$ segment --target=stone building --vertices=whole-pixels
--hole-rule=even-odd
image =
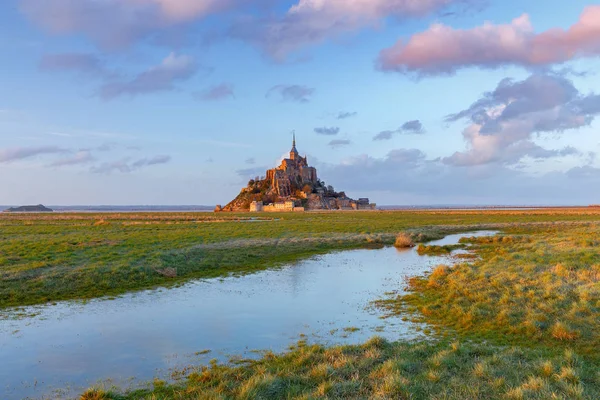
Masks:
[[[267,205],[262,207],[262,211],[269,212],[292,212],[305,211],[304,207],[297,206],[296,201],[292,200],[288,200],[284,202],[279,202]]]
[[[262,212],[263,210],[263,203],[260,201],[252,201],[250,205],[250,212]]]
[[[313,185],[318,182],[317,172],[315,168],[308,165],[307,157],[301,157],[298,152],[296,146],[295,134],[294,133],[293,144],[288,158],[284,159],[278,168],[271,169],[266,172],[266,179],[270,181],[272,186],[280,197],[288,197],[293,195],[292,191],[292,187],[301,188],[306,184]]]

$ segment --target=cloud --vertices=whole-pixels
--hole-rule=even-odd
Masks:
[[[597,180],[600,176],[600,169],[587,165],[585,166],[575,167],[567,171],[567,175],[568,177],[576,180],[581,179],[586,179],[591,178]]]
[[[224,0],[67,0],[20,0],[20,10],[31,20],[52,33],[61,34],[83,33],[104,48],[114,49],[126,47],[137,41],[163,33],[170,28],[184,25],[204,18],[208,16],[235,8],[250,2],[246,1]]]
[[[62,153],[68,152],[68,150],[54,146],[37,146],[33,147],[20,147],[0,150],[0,163],[7,163],[21,160],[41,155],[53,154]]]
[[[113,172],[130,173],[145,167],[167,163],[171,161],[171,157],[167,155],[159,155],[154,157],[141,159],[131,162],[129,158],[127,158],[111,162],[106,162],[91,168],[89,172],[100,174],[109,174]]]
[[[402,126],[395,130],[386,130],[379,133],[373,137],[373,141],[390,140],[394,134],[414,134],[418,135],[426,133],[425,132],[423,125],[420,120],[412,120],[404,123]]]
[[[170,54],[158,65],[153,66],[129,79],[125,77],[117,71],[113,71],[106,68],[102,60],[95,55],[82,53],[63,53],[61,54],[47,54],[42,57],[39,64],[40,69],[46,71],[73,71],[92,77],[99,78],[102,83],[97,94],[104,99],[108,100],[125,95],[134,96],[149,93],[174,90],[176,83],[190,79],[202,69],[209,73],[210,68],[202,67],[197,64],[192,57],[184,55]],[[207,92],[194,95],[201,100],[214,100],[233,94],[232,87],[224,84],[209,89]]]
[[[474,0],[360,0],[356,1],[340,0],[300,0],[282,16],[248,17],[237,21],[231,29],[228,35],[251,43],[276,60],[284,60],[288,54],[315,44],[319,44],[331,38],[337,38],[346,34],[366,28],[376,28],[381,26],[389,16],[396,19],[417,18],[425,16],[437,11],[450,9],[454,6],[482,2]]]
[[[394,149],[382,158],[374,157],[366,154],[345,159],[339,164],[317,164],[320,177],[335,184],[354,197],[372,195],[372,200],[384,204],[507,204],[586,204],[598,197],[600,191],[589,189],[600,187],[600,169],[592,166],[581,166],[559,171],[554,171],[544,174],[531,175],[525,171],[494,165],[478,165],[467,168],[461,168],[443,163],[440,159],[431,160],[419,149]],[[560,190],[568,186],[569,190]]]
[[[384,140],[390,140],[394,134],[398,132],[396,129],[396,131],[386,130],[387,131],[382,131],[378,134],[373,137],[374,142],[375,141]]]
[[[103,99],[108,100],[121,96],[133,96],[157,92],[171,91],[175,89],[175,83],[188,80],[198,72],[199,68],[194,59],[189,56],[172,53],[159,64],[139,74],[130,80],[105,83],[100,89],[100,95]]]
[[[336,119],[340,120],[345,119],[347,119],[355,116],[359,113],[355,112],[341,112],[337,115]]]
[[[92,54],[78,53],[61,53],[59,54],[47,54],[43,55],[39,63],[39,69],[46,71],[73,71],[95,76],[105,77],[112,75],[105,67],[103,62],[96,56]]]
[[[413,120],[411,121],[405,122],[401,127],[400,129],[402,133],[418,134],[422,134],[424,133],[424,129],[422,124],[421,121],[417,120]]]
[[[253,168],[249,168],[236,170],[236,173],[242,180],[253,179],[258,176],[259,177],[264,175],[267,169],[267,167],[251,167]]]
[[[421,150],[415,149],[405,149],[404,148],[391,150],[384,158],[377,158],[364,154],[358,156],[347,158],[337,165],[327,164],[319,167],[322,176],[327,176],[328,181],[334,178],[337,185],[343,184],[344,188],[368,190],[382,190],[387,187],[389,188],[394,187],[400,188],[404,185],[400,184],[401,178],[424,168],[430,163],[426,159],[426,155]],[[356,178],[361,180],[361,184],[348,182]],[[398,178],[389,178],[398,175]],[[398,185],[394,185],[397,181]]]
[[[317,127],[319,128],[314,128],[314,132],[321,135],[336,135],[340,132],[340,128],[338,127]]]
[[[304,103],[308,103],[316,89],[305,86],[299,85],[275,85],[267,92],[266,97],[268,98],[276,94],[281,98],[281,101],[287,101]]]
[[[340,147],[342,146],[346,146],[351,144],[351,141],[349,140],[341,140],[337,139],[339,140],[333,140],[328,143],[328,145],[334,148]]]
[[[56,35],[83,34],[101,47],[108,50],[122,49],[140,42],[166,43],[174,36],[188,34],[198,22],[218,15],[220,25],[228,27],[217,31],[215,35],[233,37],[254,45],[273,58],[281,60],[294,51],[367,28],[380,28],[389,16],[395,19],[419,18],[440,11],[453,11],[465,5],[484,3],[484,0],[328,0],[295,0],[291,6],[272,0],[43,0],[19,0],[21,12],[37,25]]]
[[[577,22],[567,30],[553,28],[541,33],[536,33],[527,14],[522,15],[506,25],[497,25],[487,22],[482,26],[466,30],[455,29],[439,23],[434,24],[426,31],[414,35],[405,42],[401,40],[391,47],[380,52],[378,64],[382,70],[420,75],[452,74],[460,69],[469,67],[496,68],[508,65],[514,65],[526,67],[546,66],[558,64],[578,58],[600,55],[600,6],[587,6]]]
[[[76,153],[73,156],[60,159],[55,161],[48,165],[50,167],[58,167],[78,165],[89,163],[95,161],[95,159],[92,155],[90,151],[83,150]]]
[[[254,165],[256,162],[255,158],[248,158],[245,162],[245,163],[250,165]]]
[[[234,93],[234,89],[232,84],[224,83],[219,85],[213,86],[209,88],[204,91],[195,93],[194,96],[196,99],[206,101],[214,101],[226,99],[235,97]]]
[[[136,161],[132,164],[135,168],[140,168],[140,167],[156,165],[163,164],[167,163],[171,161],[171,157],[167,155],[159,155],[153,157],[149,159],[144,158]]]
[[[546,73],[536,73],[522,81],[502,80],[494,91],[486,93],[468,108],[445,118],[450,122],[466,118],[470,123],[463,132],[463,136],[468,145],[467,150],[455,153],[443,160],[448,164],[463,166],[490,164],[514,165],[525,157],[538,159],[579,154],[576,150],[570,147],[556,150],[543,149],[532,141],[533,135],[551,132],[559,133],[589,125],[600,112],[600,95],[583,95],[577,90],[571,81],[561,75]]]

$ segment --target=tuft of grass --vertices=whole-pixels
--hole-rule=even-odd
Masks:
[[[111,396],[106,392],[102,390],[98,389],[88,389],[80,396],[80,400],[108,400],[113,398],[113,396]]]
[[[417,253],[420,255],[426,255],[435,256],[446,255],[451,254],[453,250],[461,249],[465,247],[463,244],[449,245],[437,246],[439,245],[428,245],[420,244],[417,248]]]
[[[551,333],[553,338],[563,341],[571,341],[576,339],[579,337],[579,333],[576,331],[568,328],[564,323],[558,321],[552,326]]]
[[[399,233],[396,237],[394,244],[395,247],[400,249],[405,248],[410,248],[415,246],[414,242],[412,238],[409,234],[405,233]]]
[[[443,265],[439,265],[439,266],[435,268],[429,276],[427,285],[430,287],[438,287],[444,284],[445,280],[448,275],[450,270],[447,266]]]

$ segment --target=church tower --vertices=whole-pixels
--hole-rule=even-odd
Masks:
[[[292,148],[290,152],[290,159],[292,160],[296,160],[299,158],[299,154],[296,148],[295,132],[294,131],[293,138],[293,143]]]

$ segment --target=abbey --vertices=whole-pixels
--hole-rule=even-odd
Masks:
[[[293,195],[292,187],[302,187],[307,184],[314,185],[318,182],[316,168],[308,166],[307,157],[300,157],[296,147],[295,133],[290,153],[289,158],[283,160],[280,166],[276,168],[268,170],[266,174],[266,179],[271,181],[272,187],[276,190],[278,195],[282,197],[289,197]]]
[[[296,147],[295,133],[288,158],[283,159],[278,167],[267,170],[265,176],[261,178],[251,179],[236,198],[224,207],[217,206],[216,211],[247,211],[258,212],[262,211],[269,212],[315,210],[348,210],[375,209],[376,205],[370,203],[368,198],[354,200],[346,196],[345,192],[336,192],[332,186],[327,185],[318,178],[317,170],[313,167],[309,166],[307,156],[301,157]]]

